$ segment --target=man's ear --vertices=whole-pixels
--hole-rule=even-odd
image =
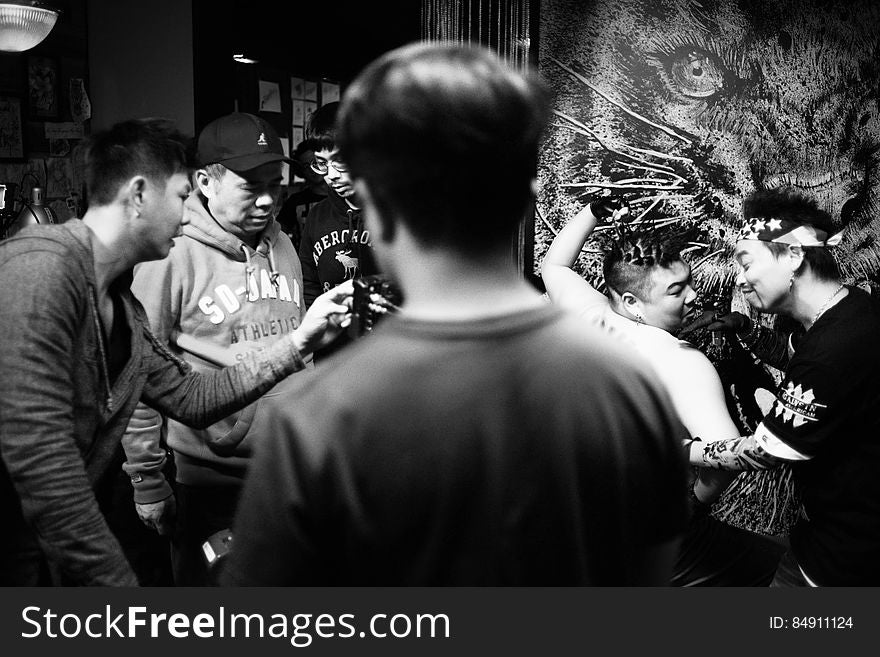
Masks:
[[[620,296],[621,305],[631,317],[633,320],[642,321],[644,320],[644,316],[642,308],[642,302],[634,295],[630,292],[625,292]]]
[[[368,185],[364,179],[361,178],[354,180],[354,186],[357,197],[364,211],[365,220],[368,227],[374,235],[373,236],[382,242],[388,243],[394,240],[396,233],[396,226],[393,217],[386,216],[378,210]]]
[[[792,272],[795,272],[801,269],[805,259],[805,255],[803,249],[800,245],[789,245],[789,252],[788,254],[791,265]]]
[[[144,176],[138,175],[129,179],[120,189],[120,195],[123,199],[125,204],[131,207],[135,213],[140,214],[143,210],[146,203],[146,193],[149,183]]]
[[[201,193],[206,198],[211,198],[213,194],[213,187],[212,183],[213,179],[209,175],[205,169],[197,169],[194,173],[193,177],[197,187]]]

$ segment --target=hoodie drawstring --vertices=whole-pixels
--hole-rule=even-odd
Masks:
[[[277,289],[279,285],[278,281],[281,273],[278,271],[273,247],[270,240],[264,239],[262,243],[266,248],[266,252],[269,268],[269,275],[272,285]],[[245,289],[249,289],[251,275],[255,273],[256,268],[253,264],[250,251],[246,244],[242,244],[240,248],[244,253],[246,261],[246,274]]]
[[[278,288],[278,281],[280,274],[277,268],[272,243],[268,240],[264,240],[267,247],[267,257],[270,270],[270,280],[274,287]]]
[[[254,273],[256,268],[252,263],[251,256],[247,245],[242,244],[240,248],[244,253],[246,261],[246,273],[245,288],[246,290],[250,289],[250,283],[251,277]]]

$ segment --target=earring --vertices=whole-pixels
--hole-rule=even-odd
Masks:
[[[644,324],[644,318],[640,312],[635,312],[633,314],[636,322],[638,323],[636,324]]]
[[[789,283],[789,290],[790,292],[793,288],[795,277],[794,273],[792,273]]]

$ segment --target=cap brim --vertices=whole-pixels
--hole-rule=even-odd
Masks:
[[[292,163],[291,159],[281,154],[273,153],[257,153],[225,159],[216,162],[237,173],[246,172],[268,163],[277,162],[283,162]]]

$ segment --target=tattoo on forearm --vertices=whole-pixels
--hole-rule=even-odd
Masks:
[[[762,470],[772,468],[778,463],[778,459],[764,450],[757,442],[753,436],[744,436],[707,443],[704,448],[702,458],[704,466],[715,469],[732,470]]]

